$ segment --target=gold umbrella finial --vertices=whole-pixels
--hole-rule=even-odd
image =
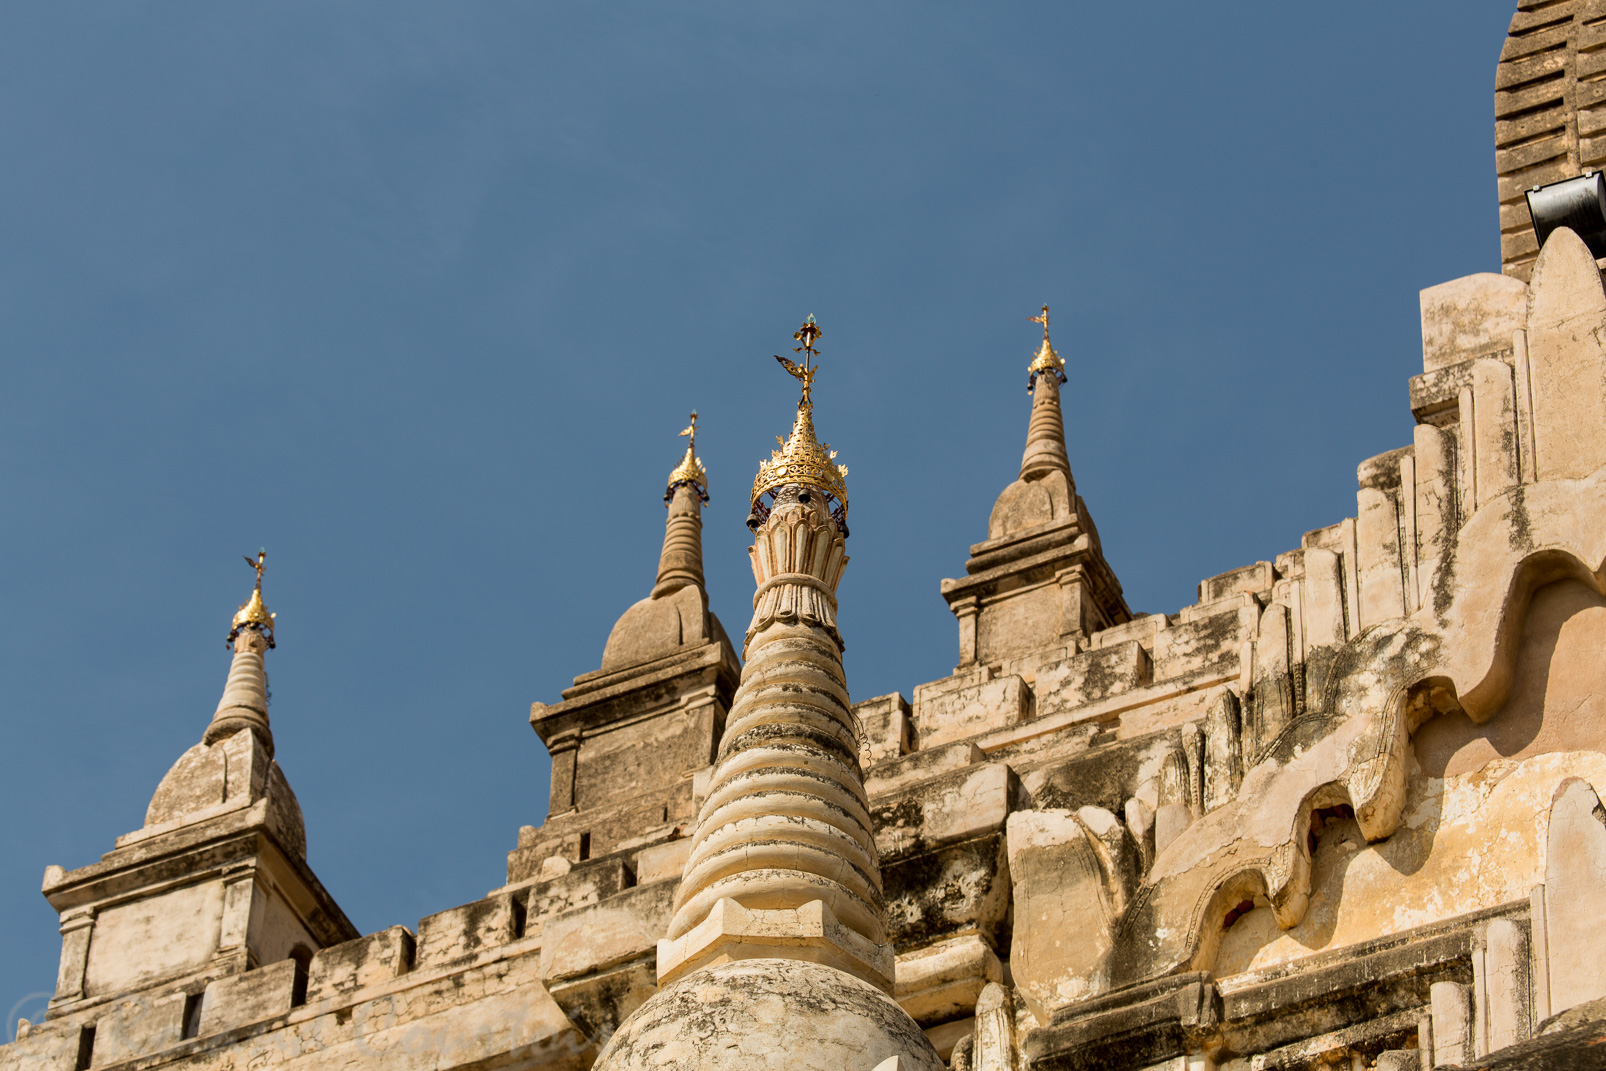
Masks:
[[[274,628],[276,615],[268,611],[262,598],[262,580],[265,567],[265,550],[260,550],[254,559],[248,555],[243,556],[245,561],[255,571],[255,582],[253,592],[246,602],[241,605],[232,620],[232,626],[227,639],[228,644],[232,646],[241,632],[249,629],[258,631],[266,640],[269,648],[275,647]]]
[[[1033,391],[1037,375],[1047,372],[1054,375],[1059,383],[1064,383],[1067,379],[1064,370],[1064,362],[1052,347],[1049,334],[1049,306],[1044,304],[1040,315],[1028,318],[1029,322],[1040,323],[1043,328],[1043,338],[1042,343],[1029,368],[1028,391]]]
[[[673,500],[675,489],[683,484],[691,486],[705,505],[708,501],[706,470],[695,451],[695,441],[699,416],[694,409],[690,414],[690,425],[677,434],[689,439],[685,456],[670,474],[665,495],[666,506]]]

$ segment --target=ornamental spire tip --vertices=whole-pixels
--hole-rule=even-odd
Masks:
[[[811,313],[793,336],[800,344],[792,352],[804,354],[802,365],[776,354],[775,359],[803,385],[791,436],[765,461],[761,462],[751,494],[754,519],[749,524],[761,523],[768,515],[770,505],[762,500],[767,494],[773,502],[775,492],[784,486],[794,484],[812,488],[824,494],[833,517],[845,528],[847,505],[845,482],[847,466],[835,464],[836,451],[817,441],[812,419],[812,384],[818,369],[814,362],[819,354],[814,344],[823,333]]]
[[[269,612],[263,601],[261,588],[265,562],[265,550],[260,550],[254,559],[248,555],[244,555],[244,561],[255,570],[255,584],[251,596],[239,608],[232,620],[232,626],[226,640],[231,647],[242,631],[255,630],[264,637],[269,648],[275,647],[274,630],[275,614]]]
[[[704,504],[708,503],[707,478],[706,470],[695,450],[695,441],[699,416],[694,409],[690,414],[690,425],[677,434],[689,438],[686,454],[669,476],[665,497],[666,505],[671,502],[677,487],[684,485],[691,486]]]
[[[1064,360],[1056,353],[1051,344],[1049,334],[1049,306],[1045,304],[1042,308],[1041,315],[1028,318],[1029,322],[1040,323],[1043,328],[1043,338],[1041,346],[1029,367],[1028,390],[1033,391],[1037,376],[1044,373],[1052,374],[1062,385],[1067,379],[1064,369]]]

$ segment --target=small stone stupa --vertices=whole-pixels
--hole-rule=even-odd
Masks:
[[[263,602],[262,586],[265,552],[246,559],[257,575],[250,595],[233,616],[227,640],[233,655],[221,698],[200,742],[187,749],[170,768],[152,795],[142,827],[117,838],[114,849],[92,864],[72,870],[47,867],[43,892],[62,917],[63,953],[50,1013],[57,1018],[83,1011],[105,1025],[95,1064],[112,1063],[150,1036],[191,1036],[230,1029],[229,995],[242,986],[268,985],[272,991],[258,1000],[256,1010],[282,1015],[306,996],[311,958],[319,951],[360,936],[308,865],[303,812],[274,754],[264,656],[275,644],[275,618]],[[118,1019],[107,1012],[107,997],[138,990],[142,996],[123,1005]]]
[[[919,1026],[890,998],[895,960],[887,937],[880,871],[858,756],[857,734],[841,661],[835,592],[847,562],[845,469],[814,436],[811,391],[819,329],[811,316],[796,334],[803,363],[777,358],[804,385],[791,437],[761,465],[752,492],[754,615],[745,637],[744,667],[675,902],[674,916],[656,957],[660,990],[623,1023],[597,1061],[599,1071],[786,1068],[790,1071],[934,1071],[945,1066]]]
[[[1027,388],[1033,397],[1019,477],[999,494],[989,518],[987,540],[971,546],[965,577],[942,581],[942,593],[959,623],[960,657],[957,671],[982,673],[1044,647],[1045,641],[1060,644],[1072,655],[1086,648],[1092,635],[1132,619],[1117,578],[1106,560],[1090,514],[1075,485],[1066,448],[1060,389],[1067,379],[1064,360],[1055,350],[1049,338],[1049,308],[1044,304],[1041,314],[1029,320],[1042,325],[1042,340],[1029,365]]]

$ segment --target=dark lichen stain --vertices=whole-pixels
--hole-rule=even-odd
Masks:
[[[1526,487],[1519,486],[1511,492],[1509,502],[1511,527],[1508,536],[1508,546],[1519,555],[1525,555],[1531,552],[1534,546],[1531,524],[1531,520],[1526,502]]]

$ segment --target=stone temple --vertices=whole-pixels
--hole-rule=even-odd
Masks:
[[[1496,157],[1504,273],[1467,275],[1421,292],[1423,370],[1405,384],[1415,422],[1397,449],[1358,463],[1355,515],[1313,529],[1285,553],[1200,582],[1197,603],[1166,614],[1133,615],[1074,479],[1058,406],[1065,368],[1042,324],[1018,477],[1006,482],[958,577],[940,581],[959,636],[955,672],[901,694],[852,699],[835,606],[849,563],[848,480],[813,426],[813,322],[799,330],[802,393],[789,439],[761,467],[752,490],[753,618],[734,635],[708,610],[700,539],[707,480],[692,440],[667,481],[667,521],[655,585],[617,620],[596,667],[529,716],[554,765],[547,822],[517,831],[503,886],[477,901],[361,935],[310,869],[300,809],[273,747],[264,668],[275,640],[260,581],[233,621],[231,664],[216,713],[156,786],[144,823],[87,866],[46,869],[42,892],[60,915],[61,967],[47,1015],[0,1049],[0,1071],[377,1071],[749,1069],[836,1070],[1606,1068],[1606,264],[1582,214],[1545,227],[1528,194],[1606,165],[1606,0],[1522,0],[1496,72]]]

